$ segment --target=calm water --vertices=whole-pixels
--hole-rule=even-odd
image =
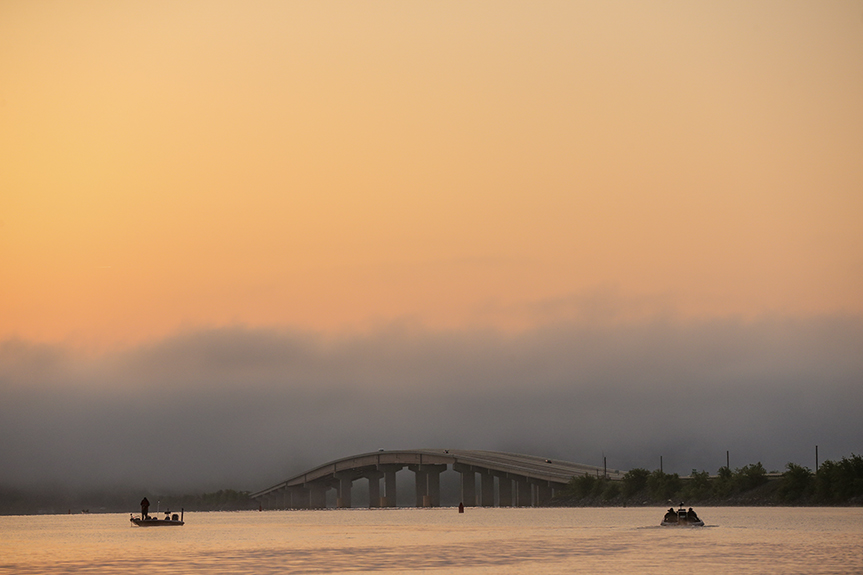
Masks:
[[[0,517],[0,574],[85,573],[127,573],[136,569],[155,574],[208,573],[240,574],[301,573],[412,573],[419,571],[462,574],[497,573],[667,573],[671,567],[681,573],[863,573],[863,509],[785,508],[704,508],[697,509],[707,525],[702,528],[659,528],[663,509],[468,509],[462,516],[454,509],[419,509],[185,513],[185,527],[131,528],[127,514],[109,514]]]

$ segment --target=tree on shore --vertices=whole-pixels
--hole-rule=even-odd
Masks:
[[[557,499],[564,504],[586,504],[607,503],[665,504],[669,501],[684,501],[692,503],[729,504],[796,504],[819,505],[863,505],[863,457],[853,454],[837,462],[825,461],[814,474],[808,468],[789,462],[784,473],[770,476],[760,461],[733,470],[725,466],[719,468],[715,476],[710,476],[707,471],[692,470],[690,476],[684,478],[658,470],[651,471],[640,468],[630,469],[619,482],[589,475],[574,477]]]

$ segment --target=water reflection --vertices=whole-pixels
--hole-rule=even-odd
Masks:
[[[689,573],[727,572],[746,573],[850,573],[863,571],[863,509],[703,509],[709,527],[682,529],[657,527],[662,510],[650,509],[473,509],[460,516],[453,510],[406,510],[186,514],[187,525],[176,529],[156,530],[127,527],[128,518],[122,514],[69,517],[0,517],[0,573],[32,574],[59,573],[126,573],[139,570],[157,574],[198,573],[414,573],[420,571],[448,573],[665,573],[671,565],[684,566]]]

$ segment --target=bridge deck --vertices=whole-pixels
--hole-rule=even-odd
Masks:
[[[620,479],[624,475],[618,470],[604,470],[600,467],[544,458],[536,456],[491,451],[475,450],[420,449],[416,450],[384,450],[347,457],[329,462],[292,477],[271,487],[252,494],[251,498],[258,498],[286,488],[305,485],[317,481],[330,479],[339,474],[354,472],[358,476],[392,466],[450,465],[508,477],[542,481],[557,485],[564,485],[574,476],[589,474],[600,475],[605,471],[607,478]]]

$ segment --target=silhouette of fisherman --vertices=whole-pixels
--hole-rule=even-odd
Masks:
[[[698,522],[699,520],[698,515],[694,512],[693,508],[690,507],[687,512],[687,520],[690,522]]]
[[[148,511],[150,503],[146,497],[144,497],[141,502],[142,519],[147,519],[148,517]]]
[[[678,520],[677,514],[672,507],[667,512],[664,517],[664,521],[667,522],[672,523],[676,523]]]

